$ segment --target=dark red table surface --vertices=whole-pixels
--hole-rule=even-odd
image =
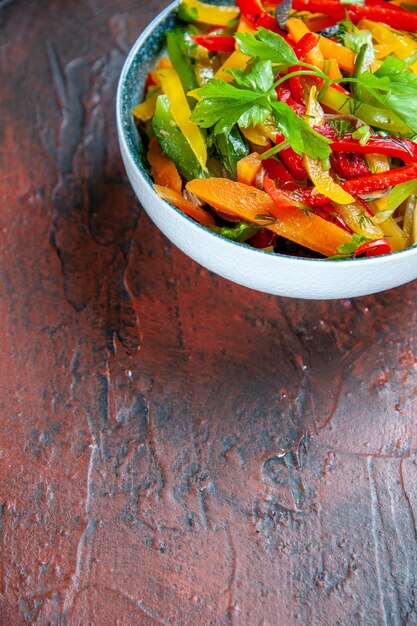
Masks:
[[[0,368],[0,621],[1,625],[236,625],[399,626],[417,624],[416,593],[417,559],[416,509],[417,505],[416,423],[417,348],[416,283],[379,295],[349,301],[311,302],[272,297],[238,287],[199,267],[171,245],[150,222],[135,201],[120,160],[114,120],[115,87],[127,51],[145,25],[167,4],[164,0],[3,0],[0,4],[1,119],[0,238],[0,314],[2,334]]]

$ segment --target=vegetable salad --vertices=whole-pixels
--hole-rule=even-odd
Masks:
[[[196,221],[226,238],[274,253],[338,259],[374,256],[404,249],[417,243],[417,0],[369,0],[350,2],[339,0],[236,0],[236,6],[214,6],[195,0],[185,0],[178,6],[178,25],[166,34],[166,54],[147,76],[144,101],[133,109],[134,119],[146,139],[148,163],[157,193]]]

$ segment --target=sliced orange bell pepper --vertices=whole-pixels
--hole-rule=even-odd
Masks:
[[[243,183],[248,185],[252,185],[257,175],[261,169],[263,164],[261,159],[258,153],[254,152],[245,157],[238,161],[237,166],[237,178],[240,183]]]
[[[336,60],[341,68],[350,74],[354,74],[355,62],[355,53],[341,44],[333,41],[325,37],[319,36],[319,46],[324,58],[328,59],[332,58]]]
[[[301,208],[291,207],[283,208],[276,205],[267,193],[256,188],[226,179],[220,178],[209,178],[207,179],[196,179],[187,183],[187,189],[218,210],[234,213],[241,219],[261,225],[277,234],[326,256],[331,256],[337,254],[339,246],[350,241],[350,234],[334,224],[326,221],[313,213],[307,215]],[[268,215],[274,216],[276,221],[270,222]]]
[[[164,154],[155,136],[153,137],[149,145],[147,156],[151,169],[152,176],[155,184],[168,187],[177,193],[181,193],[182,187],[182,181],[174,162]]]
[[[340,71],[339,65],[336,59],[332,58],[325,60],[324,69],[325,73],[326,73],[330,80],[336,80],[342,78],[342,74]]]
[[[203,225],[212,225],[215,223],[213,217],[208,212],[194,204],[175,191],[167,187],[154,184],[154,189],[162,199],[172,204],[182,211],[187,215]]]
[[[174,69],[168,68],[154,72],[160,82],[161,87],[164,93],[168,96],[170,103],[170,110],[173,118],[184,135],[202,168],[206,171],[207,154],[207,150],[204,138],[200,129],[195,123],[190,120],[191,111],[178,74]]]
[[[237,7],[225,6],[215,6],[204,3],[198,0],[184,0],[184,4],[186,4],[189,9],[196,9],[198,17],[196,21],[206,24],[217,26],[226,26],[240,15],[240,11]]]

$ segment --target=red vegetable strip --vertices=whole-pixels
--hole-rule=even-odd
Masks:
[[[314,208],[330,204],[329,203],[329,198],[326,196],[318,192],[315,187],[304,189],[299,189],[297,193],[298,201],[309,206]]]
[[[364,157],[360,154],[345,152],[338,152],[331,155],[330,161],[332,168],[338,176],[347,180],[364,176],[368,176],[370,172]]]
[[[366,2],[364,6],[357,5],[349,6],[349,12],[353,12],[356,18],[360,18],[364,17],[377,22],[382,22],[394,28],[407,31],[413,31],[417,29],[417,13],[392,5],[387,2],[383,4],[372,4]]]
[[[298,181],[305,180],[307,177],[307,172],[304,165],[303,158],[299,155],[291,148],[286,148],[280,152],[280,157],[286,167],[294,178]]]
[[[145,86],[145,92],[151,87],[156,85],[156,83],[153,77],[151,72],[148,72],[146,77]]]
[[[230,36],[216,35],[197,35],[195,36],[191,36],[191,39],[208,50],[212,52],[233,52],[235,49],[235,41],[234,37]]]
[[[261,249],[267,248],[271,246],[275,246],[277,239],[278,235],[265,228],[261,228],[249,241],[250,245],[256,248]]]
[[[355,195],[383,189],[410,180],[417,179],[417,163],[392,170],[386,172],[378,173],[369,176],[347,181],[343,183],[343,188],[349,193]]]
[[[286,83],[283,83],[277,87],[276,90],[279,100],[287,104],[300,116],[305,114],[306,110],[305,105],[298,102],[292,97],[292,89],[286,86]],[[287,82],[291,85],[290,81],[291,79]]]
[[[294,45],[294,51],[298,59],[304,60],[307,53],[311,51],[313,48],[317,46],[317,37],[311,33],[307,33]]]
[[[338,0],[293,0],[293,9],[297,11],[309,11],[312,13],[318,13],[323,14],[341,21],[345,16],[345,5],[341,5]]]
[[[355,200],[356,200],[356,204],[359,204],[365,212],[367,212],[370,216],[374,216],[376,214],[375,213],[371,208],[370,206],[366,201],[359,197],[356,197]]]
[[[348,152],[364,154],[381,154],[400,159],[409,164],[417,161],[417,144],[409,140],[403,139],[375,137],[371,137],[366,144],[362,146],[358,140],[352,139],[349,135],[341,140],[335,141],[330,145],[333,152]]]
[[[272,197],[271,192],[276,205],[283,207],[293,207],[302,204],[307,206],[310,208],[329,204],[329,199],[325,196],[317,192],[315,188],[303,189],[305,190],[300,189],[293,193],[277,187],[267,173],[264,179],[264,188]]]
[[[350,19],[355,22],[362,18],[366,18],[378,22],[382,22],[392,27],[400,30],[413,31],[417,29],[417,13],[392,5],[386,1],[382,4],[366,1],[364,5],[351,4],[341,5],[338,0],[293,0],[293,9],[298,10],[305,10],[315,13],[321,13],[339,20],[343,20],[347,11]]]
[[[391,246],[385,238],[381,238],[381,239],[369,241],[362,244],[354,251],[353,257],[357,257],[363,255],[367,256],[365,257],[377,256],[390,253],[392,251]]]
[[[248,21],[256,27],[256,28],[263,27],[279,34],[287,40],[286,34],[279,27],[274,17],[265,11],[257,0],[236,0],[236,3],[244,17]]]
[[[349,227],[344,220],[341,215],[337,214],[334,210],[333,206],[330,204],[323,206],[319,206],[315,208],[315,213],[322,218],[333,223],[337,225],[346,231],[346,232],[353,233],[353,232]]]
[[[304,105],[304,91],[301,82],[300,76],[294,76],[288,80],[290,87],[292,97],[296,104]]]
[[[299,188],[295,181],[293,177],[282,163],[278,159],[271,157],[263,162],[264,169],[269,177],[270,178],[277,181],[279,186],[288,190],[293,190]]]

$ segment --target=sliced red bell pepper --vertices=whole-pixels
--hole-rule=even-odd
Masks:
[[[288,79],[288,80],[293,100],[300,105],[304,105],[304,91],[302,85],[300,76],[294,76]]]
[[[346,223],[342,217],[334,211],[334,207],[330,204],[327,205],[315,207],[315,213],[327,221],[329,221],[337,225],[343,229],[347,232],[351,233],[353,232]]]
[[[300,204],[305,205],[309,208],[327,205],[329,204],[329,199],[325,196],[317,192],[314,188],[304,189],[299,189],[294,193],[277,187],[267,173],[264,178],[264,187],[267,192],[274,200],[277,205],[283,207],[292,207],[297,206]]]
[[[298,10],[305,10],[315,13],[320,13],[334,18],[339,21],[345,18],[346,11],[353,22],[357,22],[362,18],[366,18],[377,22],[381,22],[399,30],[412,31],[417,30],[417,13],[394,5],[388,2],[381,3],[370,0],[366,0],[363,5],[357,4],[342,4],[337,0],[293,0],[293,9]]]
[[[386,138],[378,136],[372,136],[365,145],[361,145],[358,140],[353,139],[349,134],[342,139],[334,141],[331,145],[332,152],[347,152],[365,154],[381,154],[401,159],[407,164],[417,162],[417,144],[412,141],[406,139],[391,137]],[[320,129],[316,129],[320,132]]]
[[[264,169],[269,177],[270,178],[277,181],[279,186],[280,187],[290,191],[299,188],[293,177],[279,159],[272,157],[263,162]]]
[[[292,93],[292,89],[289,87],[294,85],[290,82],[291,78],[288,82],[290,86],[286,86],[287,81],[283,83],[276,88],[277,95],[279,100],[287,104],[296,112],[298,116],[304,115],[306,111],[306,108],[304,104],[301,104],[293,98]]]
[[[284,164],[294,178],[298,181],[303,181],[307,179],[307,172],[304,165],[303,159],[300,155],[296,154],[292,148],[287,148],[281,151],[280,156]]]
[[[377,256],[390,253],[392,249],[388,241],[384,238],[380,238],[380,239],[369,241],[362,244],[357,248],[353,254],[355,258],[364,255],[362,256],[368,257]]]
[[[298,201],[309,206],[314,208],[330,204],[329,203],[329,198],[326,196],[318,192],[315,187],[311,187],[306,189],[299,189],[294,197],[298,197]]]
[[[349,193],[353,195],[357,195],[374,191],[381,190],[394,185],[410,180],[417,179],[417,163],[406,166],[360,178],[350,180],[343,183],[343,188]]]
[[[330,160],[331,166],[335,173],[340,177],[347,180],[364,176],[368,176],[370,172],[369,168],[363,155],[354,153],[344,152],[339,152],[331,155]]]
[[[262,7],[261,3],[256,0],[236,0],[236,3],[244,17],[257,28],[262,27],[277,33],[284,37],[287,40],[286,34],[279,27],[274,17],[265,11]]]
[[[256,234],[252,236],[248,242],[250,245],[256,248],[261,249],[267,248],[271,246],[275,246],[278,237],[277,234],[272,232],[265,228],[261,228]]]
[[[291,148],[286,148],[280,152],[280,157],[286,167],[294,178],[298,181],[303,181],[307,179],[307,172],[304,165],[303,158],[299,155]]]
[[[360,205],[364,211],[370,215],[370,216],[374,216],[376,214],[375,213],[371,208],[369,204],[364,200],[359,197],[356,196],[356,204]]]
[[[156,83],[153,77],[151,72],[148,72],[146,77],[145,84],[145,92],[151,87],[156,85]]]
[[[294,46],[294,51],[297,57],[301,60],[305,61],[305,57],[307,53],[311,51],[312,49],[318,45],[317,37],[312,33],[306,33]]]
[[[337,20],[342,20],[345,16],[345,5],[340,4],[339,0],[293,0],[293,9],[297,11],[309,11],[312,13],[324,14]]]
[[[195,36],[191,36],[191,39],[208,50],[212,52],[233,52],[235,49],[235,41],[234,37],[230,36],[218,35],[197,35]]]

